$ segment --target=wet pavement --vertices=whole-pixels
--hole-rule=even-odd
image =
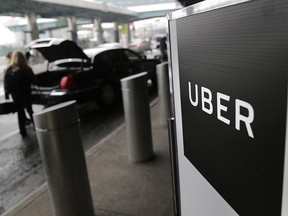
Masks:
[[[102,216],[170,216],[174,215],[172,184],[171,177],[169,144],[167,128],[160,125],[159,116],[160,112],[159,104],[156,100],[151,103],[151,121],[154,157],[150,160],[142,163],[135,163],[129,160],[129,154],[127,150],[128,141],[124,121],[107,136],[87,151],[85,155],[93,204],[95,215]],[[20,202],[4,215],[9,216],[54,216],[51,199],[49,192],[48,185],[45,183]],[[73,211],[77,212],[81,211],[77,205],[73,205]]]
[[[40,155],[35,132],[33,131],[32,127],[27,128],[29,136],[23,139],[18,133],[18,131],[13,135],[6,139],[1,141],[0,147],[0,200],[2,211],[9,209],[25,196],[45,182],[45,178],[42,167],[42,161]]]
[[[41,185],[46,181],[38,145],[36,134],[31,125],[27,129],[28,136],[23,139],[19,133],[16,113],[7,115],[0,115],[0,125],[1,129],[0,134],[0,215],[9,209]],[[95,103],[88,104],[79,106],[78,112],[80,117],[80,122],[83,144],[85,151],[89,149],[99,141],[109,134],[123,122],[123,111],[120,105],[112,110],[107,111],[98,108]],[[44,107],[33,105],[34,112],[36,112]]]

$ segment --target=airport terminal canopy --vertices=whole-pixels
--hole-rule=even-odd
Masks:
[[[104,22],[125,21],[133,19],[139,15],[135,12],[127,9],[126,8],[110,4],[103,1],[90,1],[68,0],[10,0],[1,0],[0,15],[10,15],[15,16],[28,13],[26,12],[33,11],[39,15],[44,18],[52,18],[61,16],[65,16],[74,15],[78,17],[87,18],[99,17]]]
[[[187,6],[188,5],[194,4],[205,0],[105,0],[105,2],[113,3],[113,4],[117,5],[121,5],[126,7],[129,6],[143,5],[154,4],[171,3],[179,2],[180,3],[183,5]]]
[[[106,3],[111,3],[115,5],[119,5],[124,7],[144,5],[162,4],[165,3],[175,3],[179,1],[175,0],[105,0]]]
[[[186,6],[198,3],[205,0],[105,0],[105,2],[114,3],[112,4],[124,6],[126,7],[140,5],[158,4],[167,3],[173,3],[177,2],[183,5],[184,6]]]

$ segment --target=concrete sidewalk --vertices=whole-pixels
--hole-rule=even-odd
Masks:
[[[89,150],[86,154],[86,159],[95,213],[96,216],[173,216],[172,188],[170,168],[170,160],[169,151],[168,132],[167,128],[160,126],[159,119],[159,104],[155,100],[151,108],[152,133],[153,137],[153,145],[155,156],[153,160],[143,163],[133,163],[128,161],[126,132],[124,123],[111,134]],[[12,209],[2,216],[53,216],[51,204],[47,184],[44,184]]]

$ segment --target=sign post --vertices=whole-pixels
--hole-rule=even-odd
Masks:
[[[179,179],[180,207],[182,215],[213,216],[232,216],[236,215],[255,216],[288,216],[288,154],[286,137],[287,133],[287,96],[288,54],[288,2],[283,0],[208,0],[174,12],[168,15],[173,82],[173,97],[176,129]]]

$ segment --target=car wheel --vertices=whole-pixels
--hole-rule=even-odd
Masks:
[[[99,106],[107,108],[113,106],[116,101],[116,89],[114,84],[106,82],[108,83],[104,83],[100,89],[99,93],[98,94],[97,102]]]

